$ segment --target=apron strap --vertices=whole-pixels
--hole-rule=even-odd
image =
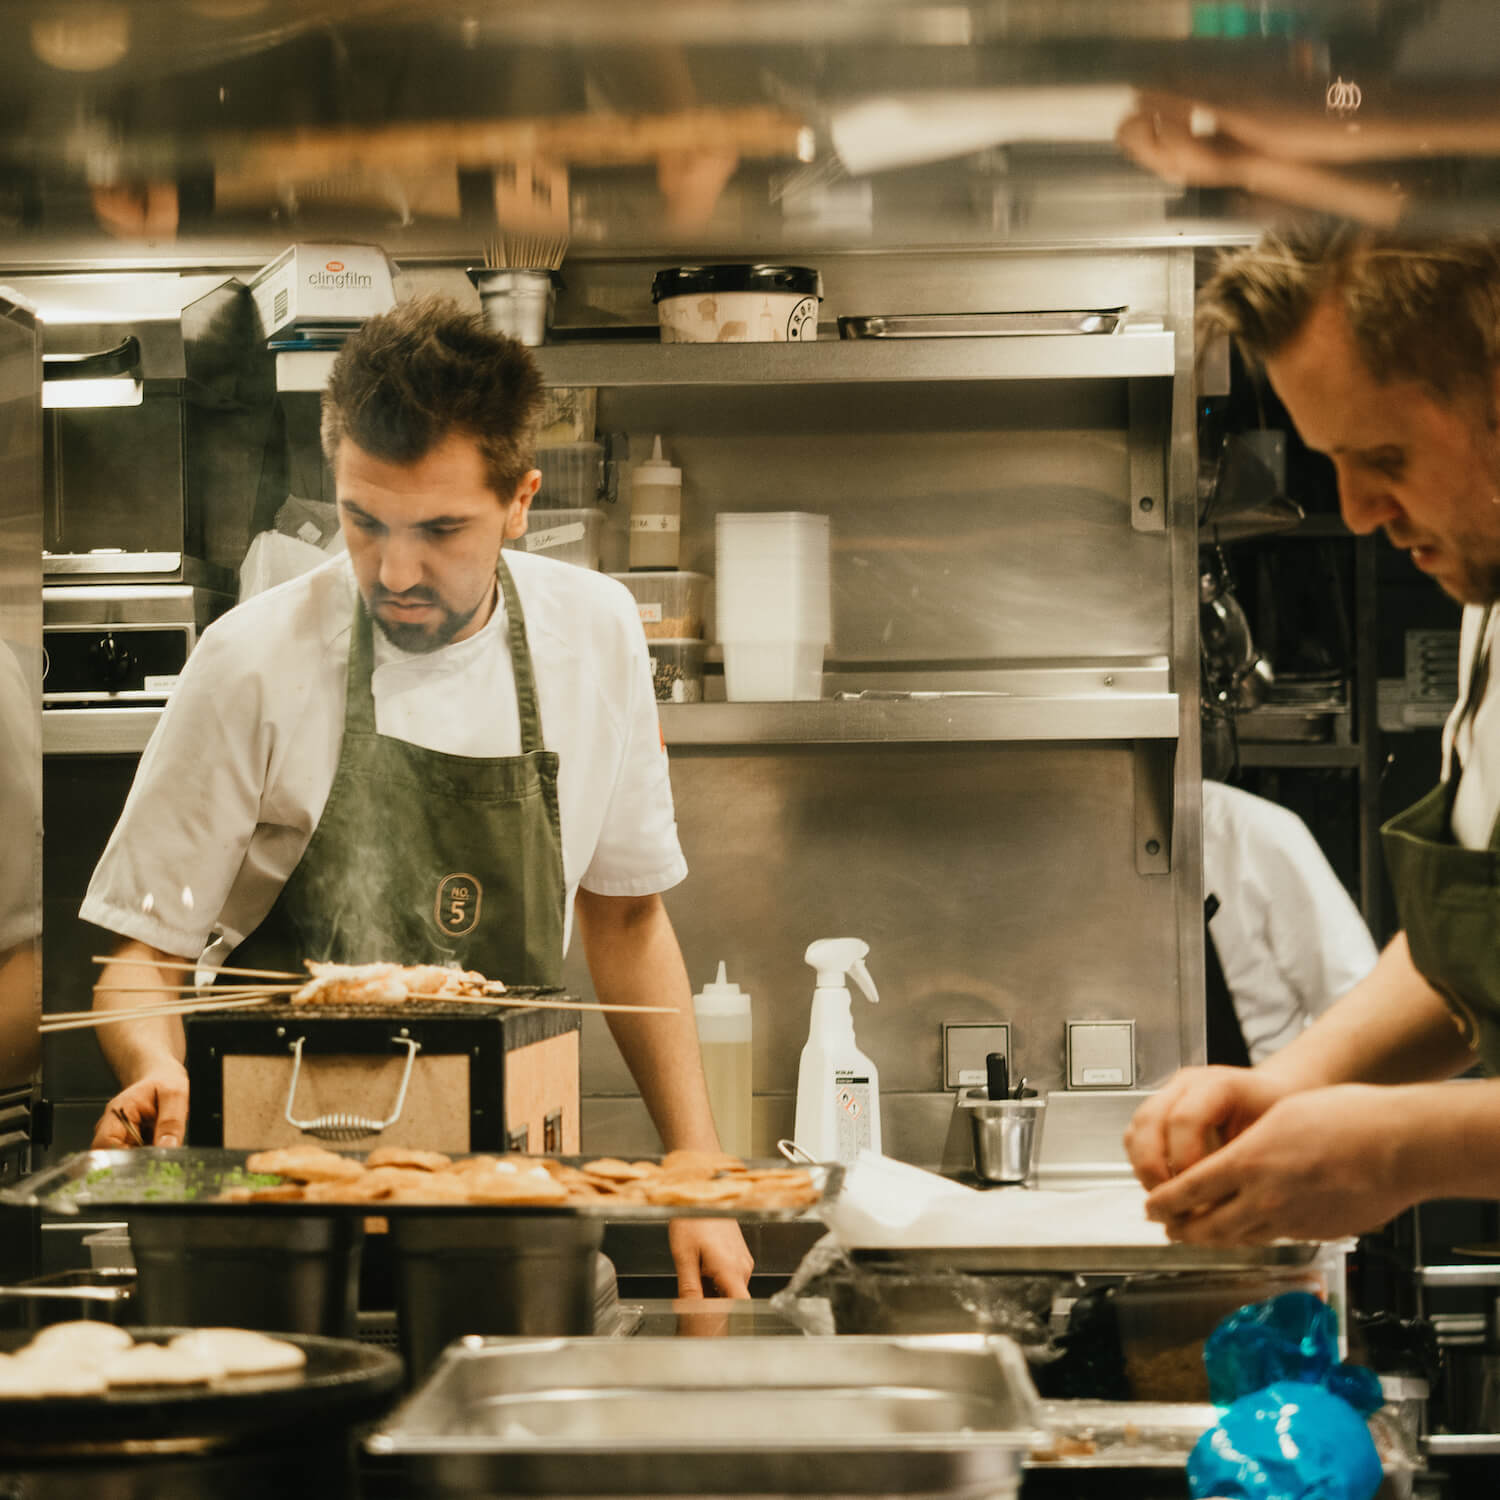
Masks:
[[[509,570],[502,557],[497,560],[497,577],[506,613],[508,639],[516,691],[522,754],[533,754],[544,749],[538,698],[521,603]],[[349,731],[374,735],[376,731],[372,678],[374,663],[372,622],[363,600],[356,590],[355,614],[349,652],[346,685],[346,726]]]
[[[1445,785],[1446,819],[1450,827],[1460,779],[1463,769],[1458,750],[1458,735],[1477,712],[1485,690],[1490,667],[1489,654],[1486,650],[1486,639],[1494,605],[1490,603],[1486,605],[1481,618],[1465,695],[1452,737],[1449,770]],[[1500,833],[1500,818],[1498,816],[1491,840],[1492,847]]]

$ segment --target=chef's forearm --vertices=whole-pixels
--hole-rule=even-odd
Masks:
[[[1372,972],[1295,1041],[1260,1066],[1263,1072],[1294,1091],[1350,1082],[1403,1084],[1448,1078],[1470,1066],[1476,1057],[1463,1041],[1446,1004],[1414,968],[1404,933],[1399,934],[1388,944]]]
[[[1454,1197],[1493,1200],[1500,1192],[1500,1079],[1468,1080],[1403,1088],[1390,1100],[1395,1174],[1413,1203]]]
[[[180,1062],[185,1058],[185,1038],[182,1023],[178,1016],[116,1022],[98,1027],[95,1032],[106,1059],[122,1085],[128,1086],[154,1070],[164,1060]],[[181,976],[140,963],[119,960],[169,961],[174,956],[135,940],[126,940],[114,951],[112,962],[103,968],[92,1002],[96,1010],[130,1009],[169,1002],[178,997],[172,992]],[[120,989],[147,993],[107,993]]]
[[[632,899],[599,896],[580,889],[575,910],[597,998],[604,1003],[673,1006],[675,1015],[608,1015],[610,1029],[666,1148],[714,1150],[720,1148],[707,1094],[692,1007],[691,987],[673,928],[659,897]]]

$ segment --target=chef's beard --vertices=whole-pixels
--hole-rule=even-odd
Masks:
[[[417,589],[398,596],[391,594],[377,586],[373,598],[367,600],[367,608],[386,639],[400,650],[409,654],[424,654],[434,652],[448,645],[475,617],[484,603],[483,597],[466,611],[450,611],[431,590]],[[436,606],[442,612],[437,620],[430,622],[402,622],[389,620],[380,611],[380,604],[398,601],[408,603],[422,603]]]

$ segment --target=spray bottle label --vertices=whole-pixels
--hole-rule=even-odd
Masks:
[[[849,1163],[863,1150],[871,1147],[871,1090],[869,1078],[849,1071],[834,1070],[835,1099],[837,1106],[837,1140],[836,1159]]]

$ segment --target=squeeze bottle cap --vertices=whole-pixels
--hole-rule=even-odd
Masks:
[[[636,464],[632,481],[648,484],[681,486],[681,469],[669,463],[663,456],[661,438],[659,434],[655,436],[652,456]]]
[[[706,983],[701,991],[693,997],[695,1011],[707,1014],[736,1014],[745,1009],[749,999],[748,994],[734,982],[726,981],[726,962],[720,959],[715,980]]]
[[[821,989],[847,989],[846,976],[852,977],[868,1000],[878,1002],[878,993],[863,960],[870,951],[867,943],[855,938],[822,939],[809,945],[805,953],[805,961],[817,971],[817,986]]]

